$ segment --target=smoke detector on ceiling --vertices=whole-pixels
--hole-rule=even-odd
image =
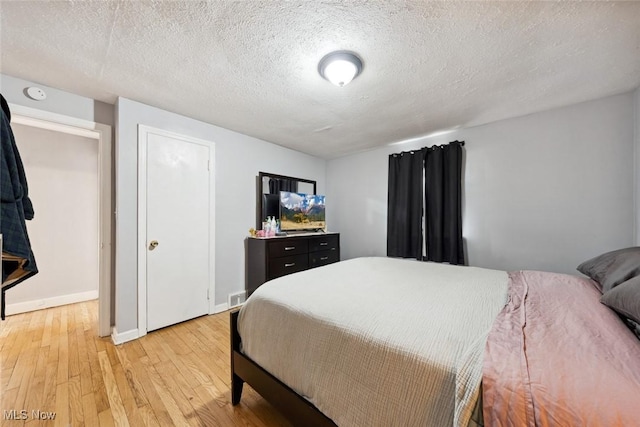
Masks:
[[[26,95],[30,98],[37,101],[41,101],[46,99],[46,94],[43,89],[36,87],[28,87],[26,90]]]

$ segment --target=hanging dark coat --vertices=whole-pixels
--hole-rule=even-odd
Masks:
[[[0,94],[1,109],[0,125],[1,129],[0,150],[0,232],[2,236],[2,286],[1,317],[4,321],[5,313],[5,291],[29,278],[38,272],[37,267],[28,236],[25,220],[31,220],[34,216],[33,206],[28,196],[28,188],[23,165],[18,151],[10,124],[11,113],[4,97]]]

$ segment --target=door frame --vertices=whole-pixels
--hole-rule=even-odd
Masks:
[[[99,296],[98,323],[98,333],[101,338],[111,335],[111,293],[112,287],[111,278],[112,266],[111,247],[113,210],[112,205],[112,128],[108,125],[15,104],[9,103],[12,123],[55,131],[78,136],[87,137],[98,141],[98,150],[99,236],[99,281],[98,292]]]
[[[215,194],[215,143],[213,142],[149,126],[138,123],[138,232],[137,236],[138,252],[138,294],[138,336],[141,337],[147,334],[148,327],[147,322],[147,169],[148,135],[153,134],[181,140],[187,142],[207,146],[209,150],[209,186],[210,190],[209,207],[209,262],[208,314],[213,314],[215,305]]]

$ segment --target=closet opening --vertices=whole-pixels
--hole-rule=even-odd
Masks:
[[[111,169],[111,127],[106,125],[26,107],[10,104],[12,115],[11,125],[24,166],[35,213],[34,219],[27,222],[27,228],[40,273],[6,292],[6,314],[9,315],[79,302],[98,299],[98,336],[111,335],[112,266],[111,232],[113,219]]]

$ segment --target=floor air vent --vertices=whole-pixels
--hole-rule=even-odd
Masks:
[[[229,294],[228,299],[228,304],[229,308],[232,308],[237,307],[241,305],[245,302],[246,298],[246,291],[241,291],[243,292],[232,293],[234,294]]]

